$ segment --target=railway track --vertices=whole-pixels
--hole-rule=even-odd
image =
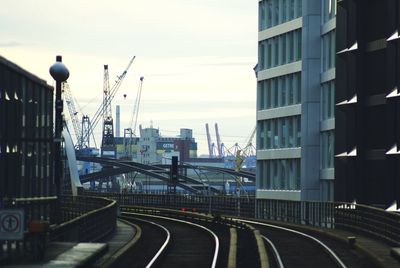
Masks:
[[[126,220],[134,222],[142,228],[142,234],[149,233],[149,237],[156,227],[164,233],[163,238],[157,237],[156,242],[148,237],[140,239],[141,245],[137,247],[145,250],[135,250],[135,254],[131,254],[125,259],[125,264],[131,263],[131,267],[189,267],[194,265],[197,267],[216,267],[219,250],[219,240],[216,234],[209,229],[201,225],[187,221],[156,215],[149,215],[138,213],[123,213],[122,218]],[[152,230],[149,229],[145,230],[148,226],[153,226]]]
[[[140,227],[142,235],[135,247],[114,267],[260,267],[264,268],[275,267],[321,267],[325,268],[336,267],[342,268],[347,267],[374,267],[367,259],[349,248],[346,243],[341,243],[331,238],[317,235],[309,229],[307,234],[298,227],[288,228],[264,222],[247,219],[235,219],[167,209],[121,206],[121,218],[129,221]]]
[[[317,237],[305,232],[272,224],[255,221],[245,220],[240,221],[250,224],[259,230],[268,250],[269,258],[271,267],[287,268],[294,267],[322,267],[326,268],[333,267],[360,267],[374,267],[370,262],[355,252],[349,249],[348,245],[325,237]]]

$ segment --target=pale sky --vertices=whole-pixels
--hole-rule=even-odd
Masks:
[[[256,80],[253,69],[257,62],[257,1],[243,0],[158,0],[149,1],[127,0],[104,1],[100,0],[62,1],[56,0],[3,0],[0,12],[0,54],[53,85],[53,81],[47,70],[54,63],[56,55],[62,55],[64,63],[70,71],[69,85],[84,114],[93,115],[101,103],[103,82],[103,64],[109,64],[110,84],[123,71],[132,56],[136,58],[113,102],[113,114],[117,104],[121,105],[121,130],[129,124],[140,76],[145,76],[137,124],[149,128],[151,120],[164,136],[177,136],[180,128],[191,128],[198,143],[198,155],[208,153],[205,127],[205,123],[210,123],[212,138],[215,143],[214,123],[218,123],[222,141],[230,148],[236,142],[243,146],[256,123]],[[97,144],[101,143],[101,124],[96,130]]]

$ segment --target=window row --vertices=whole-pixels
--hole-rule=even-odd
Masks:
[[[257,146],[259,150],[266,149],[293,148],[301,146],[301,116],[292,116],[290,117],[285,117],[266,120],[258,121],[258,139]]]
[[[257,189],[283,190],[300,190],[300,159],[279,159],[275,160],[265,160],[257,161]]]
[[[320,135],[321,141],[321,169],[332,168],[334,167],[334,130],[329,130],[331,131],[327,131],[321,132],[321,137]]]
[[[283,23],[292,20],[296,18],[301,17],[302,13],[302,0],[264,0],[259,3],[259,32],[266,29]]]
[[[336,40],[335,35],[335,30],[334,30],[322,36],[322,50],[321,48],[322,58],[321,62],[322,66],[322,71],[324,72],[330,69],[335,67],[336,47],[336,43],[335,45]]]
[[[297,29],[262,41],[259,44],[259,58],[258,62],[259,70],[267,69],[301,60],[301,45],[302,33],[301,29]]]
[[[53,138],[53,92],[48,88],[42,86],[22,76],[0,69],[0,78],[4,76],[3,80],[0,79],[0,124],[4,123],[5,125],[0,127],[0,139],[48,139]],[[5,123],[12,121],[12,124],[5,124]]]
[[[258,110],[270,109],[273,108],[280,107],[297,104],[301,103],[301,72],[299,72],[290,74],[273,78],[272,79],[264,80],[258,82],[257,95],[257,100]]]
[[[322,5],[322,22],[325,23],[330,20],[334,18],[336,16],[337,8],[337,4],[336,0],[323,0]]]
[[[332,80],[330,81],[322,84],[321,87],[321,102],[320,100],[321,106],[321,120],[325,120],[329,119],[334,118],[335,98],[335,82],[336,81]]]

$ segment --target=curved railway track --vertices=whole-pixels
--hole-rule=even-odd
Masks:
[[[121,218],[131,221],[140,226],[143,236],[131,254],[127,254],[123,265],[117,267],[134,267],[227,267],[229,262],[232,266],[232,256],[235,256],[236,267],[321,267],[325,268],[336,267],[342,268],[347,267],[373,267],[366,257],[349,248],[347,244],[326,236],[314,231],[293,226],[287,227],[250,219],[240,219],[205,216],[201,214],[180,212],[182,211],[137,208],[129,209],[121,214]],[[232,241],[232,229],[235,237]]]
[[[158,237],[155,241],[151,239],[144,237],[140,241],[141,245],[135,248],[146,250],[146,252],[141,252],[141,250],[135,250],[135,254],[130,254],[125,263],[131,262],[132,267],[153,267],[154,263],[158,267],[189,267],[194,265],[197,267],[216,267],[219,250],[219,240],[216,234],[209,229],[201,225],[183,220],[171,218],[163,216],[150,215],[138,213],[122,213],[122,218],[136,223],[142,228],[149,225],[158,226],[159,231],[162,227],[164,233],[169,232],[169,235],[164,236],[163,244]],[[152,235],[150,229],[142,230],[142,234]],[[139,259],[145,260],[139,264]]]
[[[257,228],[260,232],[264,240],[269,253],[271,267],[322,267],[326,268],[331,267],[374,267],[371,263],[361,256],[349,249],[348,245],[325,237],[318,237],[313,236],[309,233],[276,225],[256,221],[244,220],[240,219],[240,221],[250,224]]]

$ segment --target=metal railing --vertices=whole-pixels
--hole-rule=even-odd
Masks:
[[[115,229],[117,214],[117,205],[116,201],[101,197],[83,196],[72,197],[71,195],[67,197],[63,197],[60,204],[62,223],[51,227],[50,233],[50,240],[85,242],[96,241],[111,233]]]
[[[231,216],[238,216],[252,218],[286,222],[305,225],[321,228],[344,228],[352,231],[361,232],[367,235],[382,239],[396,246],[400,246],[400,214],[386,211],[378,208],[363,205],[341,202],[292,201],[286,200],[258,199],[251,197],[213,196],[189,195],[175,195],[137,194],[99,193],[90,193],[85,194],[104,196],[115,200],[121,205],[129,205],[155,207],[176,209]]]
[[[343,228],[361,232],[374,236],[387,241],[394,246],[400,246],[400,213],[390,212],[377,208],[358,204],[340,203],[335,203],[335,226],[338,228]]]
[[[24,226],[24,236],[23,240],[12,240],[0,241],[0,265],[13,263],[19,259],[34,260],[42,258],[45,250],[46,241],[71,241],[75,242],[90,241],[96,241],[111,233],[116,228],[117,210],[117,205],[116,201],[100,197],[80,196],[76,197],[68,196],[63,196],[59,199],[53,195],[48,197],[16,198],[8,201],[7,208],[12,209],[23,209],[25,217]],[[33,222],[39,223],[43,229],[39,231],[35,231],[31,232],[28,227]]]

